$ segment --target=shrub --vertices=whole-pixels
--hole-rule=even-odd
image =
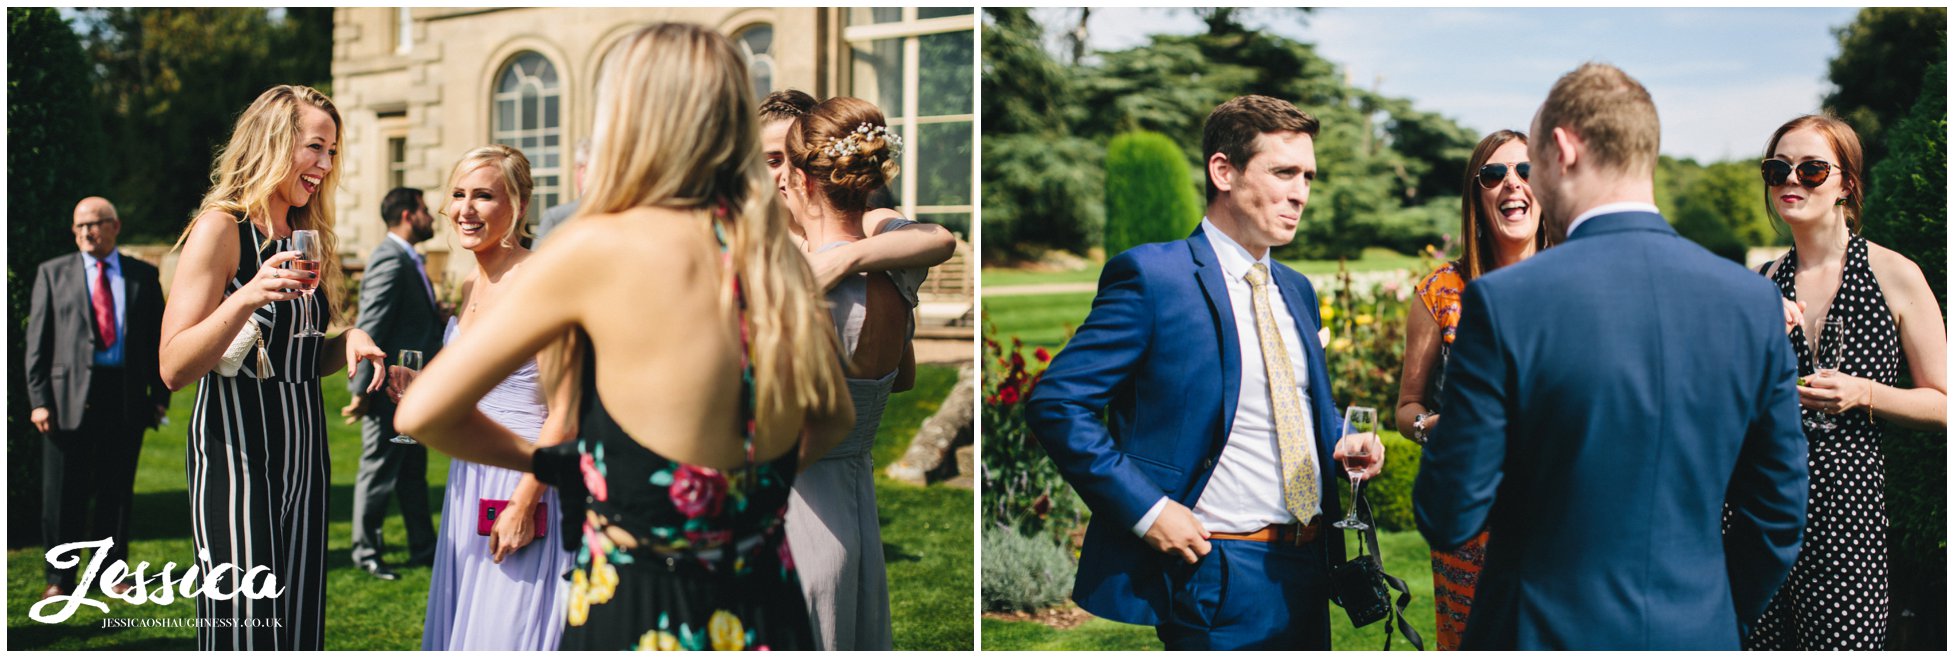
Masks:
[[[1404,322],[1407,310],[1412,308],[1413,278],[1425,273],[1397,272],[1378,282],[1360,285],[1341,265],[1332,282],[1318,289],[1319,312],[1330,337],[1324,348],[1332,386],[1332,396],[1341,405],[1360,405],[1377,409],[1381,428],[1396,429],[1395,412],[1405,344]]]
[[[987,527],[1016,528],[1032,535],[1047,534],[1055,541],[1068,537],[1072,530],[1084,525],[1087,514],[1082,502],[1059,473],[1056,465],[1031,433],[1023,416],[1023,401],[1030,396],[1051,356],[1043,347],[1035,349],[1032,359],[1026,360],[1021,340],[1013,337],[1008,351],[994,337],[995,327],[986,323],[983,413],[982,475]]]
[[[1012,528],[987,525],[982,530],[981,595],[985,611],[1032,611],[1057,605],[1067,599],[1077,568],[1064,548],[1047,537],[1029,537]]]
[[[1114,255],[1141,244],[1178,240],[1187,237],[1199,223],[1203,212],[1200,194],[1193,185],[1185,155],[1174,141],[1159,133],[1140,131],[1119,135],[1108,143],[1105,166],[1105,229],[1103,245],[1107,254]]]

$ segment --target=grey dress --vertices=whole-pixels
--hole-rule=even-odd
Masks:
[[[893,645],[888,588],[873,481],[874,469],[872,451],[880,421],[896,375],[892,372],[875,379],[847,379],[847,383],[856,414],[855,427],[839,445],[801,474],[795,482],[787,513],[788,540],[816,634],[817,650],[891,650]],[[867,276],[889,276],[913,310],[927,270],[915,269],[851,276],[827,294],[838,332],[850,357],[854,353],[866,314]],[[885,225],[884,232],[912,222],[897,219]],[[821,252],[843,243],[822,245]]]

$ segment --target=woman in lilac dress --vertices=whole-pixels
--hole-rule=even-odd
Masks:
[[[538,537],[559,527],[561,509],[556,492],[527,473],[455,459],[451,463],[428,601],[422,650],[555,650],[564,629],[564,608],[558,597],[572,558],[555,536]],[[445,341],[450,343],[472,326],[471,320],[495,306],[503,291],[519,278],[530,251],[517,243],[532,185],[527,158],[511,147],[496,145],[471,150],[455,167],[446,212],[462,246],[474,254],[478,269],[464,287],[464,311],[448,325]],[[568,434],[563,417],[550,417],[536,363],[532,359],[495,386],[476,406],[483,414],[532,443],[552,446]],[[506,501],[495,516],[487,536],[479,533],[484,501]],[[394,379],[404,383],[411,373]]]

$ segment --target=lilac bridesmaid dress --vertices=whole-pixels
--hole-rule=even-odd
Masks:
[[[565,607],[560,597],[568,589],[563,576],[574,563],[559,539],[561,509],[555,489],[547,489],[538,502],[547,506],[546,537],[539,538],[496,564],[490,557],[488,537],[476,534],[478,501],[483,498],[503,500],[509,499],[524,473],[455,459],[451,461],[427,608],[422,650],[556,650],[565,624]],[[490,391],[477,405],[485,415],[529,441],[535,442],[547,412],[535,362],[531,360]],[[457,334],[457,324],[451,319],[444,340],[451,343]]]

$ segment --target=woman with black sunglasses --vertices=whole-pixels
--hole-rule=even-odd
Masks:
[[[1768,208],[1792,229],[1794,250],[1761,268],[1793,303],[1803,303],[1803,321],[1789,333],[1801,374],[1798,390],[1808,438],[1811,486],[1805,542],[1787,580],[1744,642],[1747,649],[1885,649],[1888,595],[1882,432],[1874,417],[1912,428],[1945,429],[1945,330],[1940,309],[1919,267],[1907,258],[1859,236],[1861,205],[1865,192],[1860,141],[1851,127],[1833,116],[1806,115],[1784,124],[1771,136],[1761,168]],[[1897,388],[1901,362],[1907,363],[1914,388]]]
[[[1486,136],[1475,149],[1468,163],[1463,189],[1461,224],[1462,256],[1439,267],[1415,286],[1422,305],[1407,311],[1407,335],[1397,412],[1398,427],[1409,437],[1421,444],[1435,427],[1439,417],[1438,393],[1459,319],[1462,292],[1470,280],[1498,268],[1524,260],[1550,245],[1550,231],[1540,231],[1540,213],[1527,180],[1530,171],[1525,134],[1504,129]],[[1457,650],[1463,632],[1479,574],[1484,562],[1487,535],[1483,532],[1454,551],[1432,551],[1437,629],[1436,647],[1441,650]]]

